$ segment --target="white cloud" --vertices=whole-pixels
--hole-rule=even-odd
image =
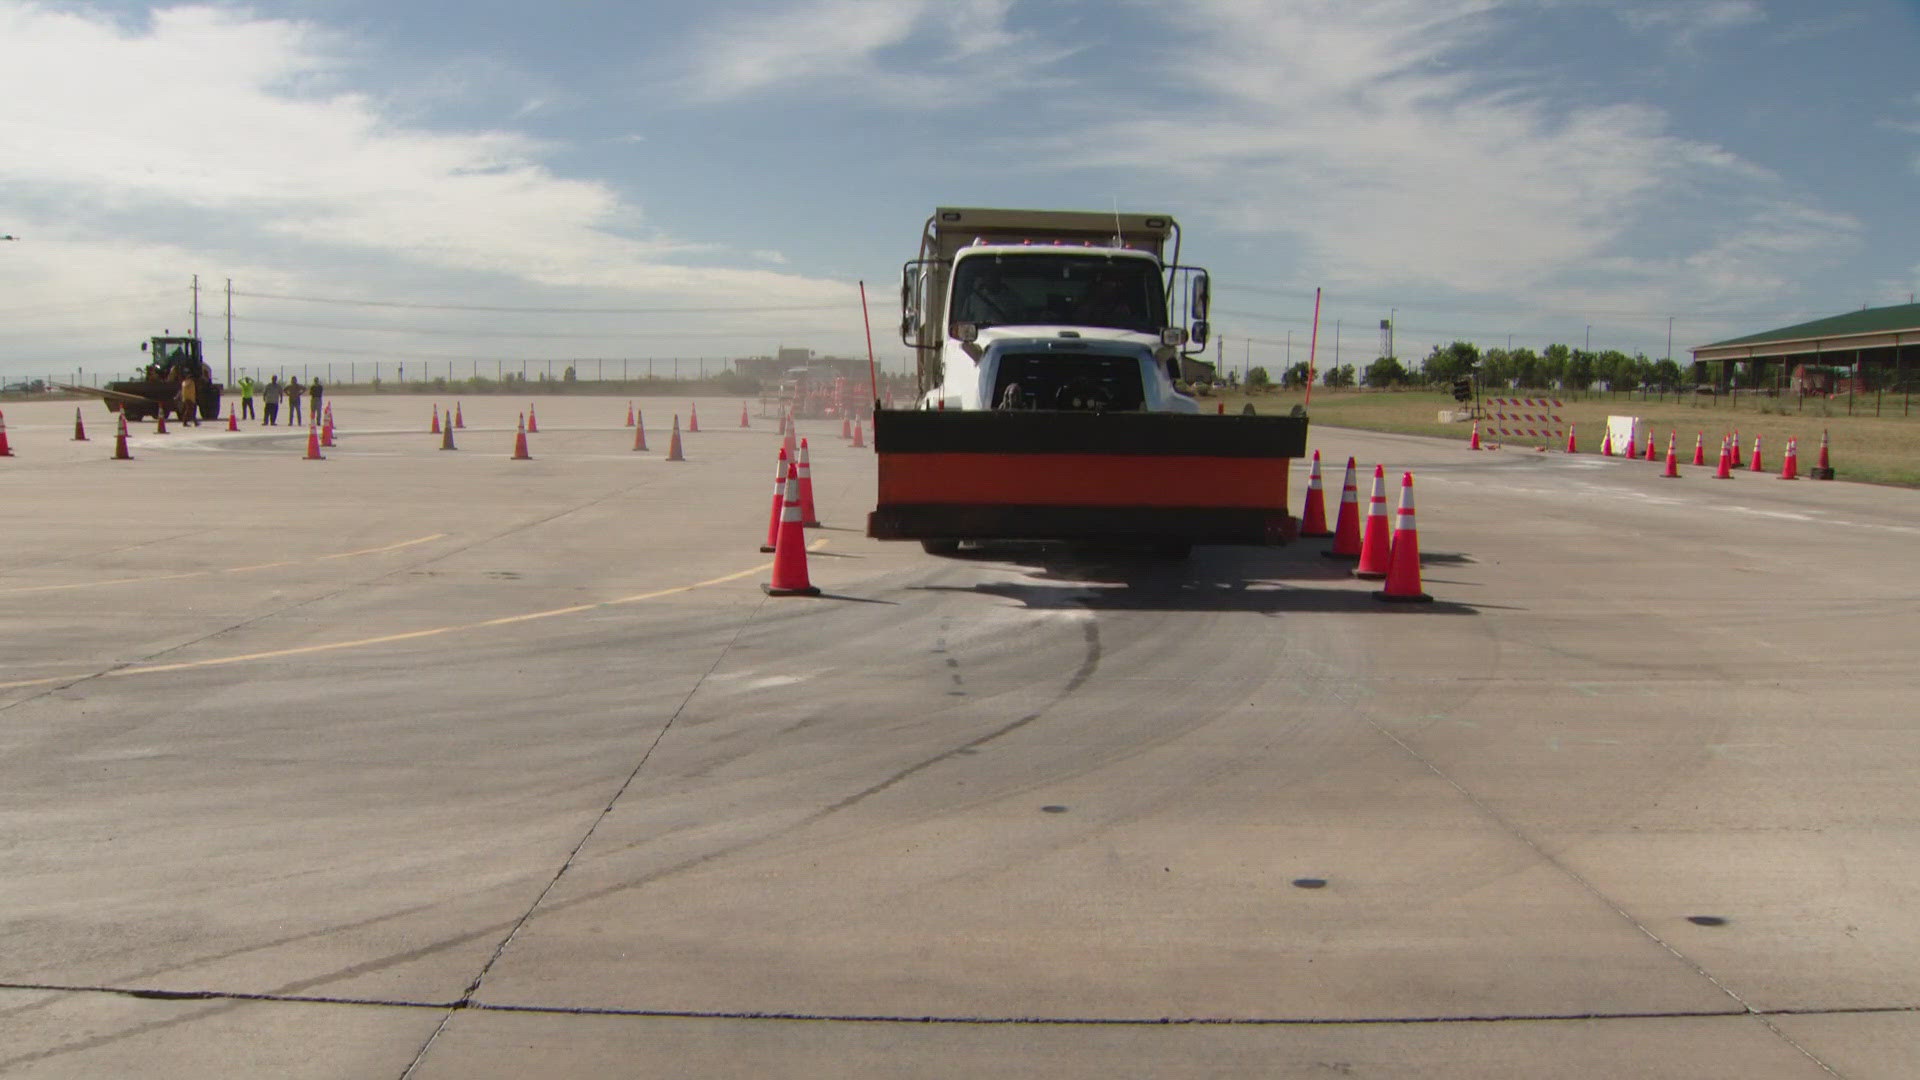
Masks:
[[[1041,71],[1077,48],[1051,46],[1007,28],[1012,0],[801,0],[773,13],[738,16],[700,35],[691,47],[682,89],[691,100],[710,103],[740,98],[779,87],[804,86],[845,99],[909,108],[953,107],[1043,82]],[[993,78],[982,78],[979,57],[993,53]]]
[[[1628,25],[1638,30],[1655,32],[1666,35],[1670,44],[1678,48],[1690,48],[1700,37],[1764,21],[1767,13],[1758,0],[1656,0],[1652,3],[1630,4],[1614,8]]]
[[[1719,146],[1674,135],[1664,111],[1628,100],[1566,108],[1553,106],[1550,88],[1520,82],[1484,49],[1512,7],[1489,0],[1381,0],[1370,2],[1194,1],[1168,18],[1197,32],[1193,45],[1172,58],[1167,75],[1196,83],[1214,96],[1213,120],[1142,119],[1099,125],[1055,141],[1053,161],[1059,167],[1140,165],[1135,146],[1180,146],[1182,159],[1165,167],[1227,228],[1298,238],[1298,260],[1310,281],[1337,286],[1495,294],[1543,300],[1558,294],[1611,304],[1686,293],[1698,261],[1628,257],[1630,238],[1651,228],[1676,204],[1713,200],[1744,255],[1768,261],[1766,271],[1743,284],[1724,279],[1724,292],[1748,295],[1780,286],[1786,262],[1820,255],[1853,238],[1858,223],[1831,215],[1809,228],[1810,211],[1783,214],[1775,198],[1743,222],[1725,193],[1768,189],[1774,178]],[[1709,239],[1701,261],[1733,241]],[[1732,20],[1732,10],[1696,16]]]

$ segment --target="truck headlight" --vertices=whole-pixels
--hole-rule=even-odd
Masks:
[[[1187,340],[1187,333],[1185,329],[1178,327],[1163,327],[1160,337],[1163,345],[1176,348],[1185,344]]]

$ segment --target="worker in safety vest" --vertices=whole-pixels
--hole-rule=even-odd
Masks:
[[[253,398],[256,387],[255,383],[250,376],[242,375],[237,384],[241,397],[241,419],[251,419],[255,417]]]

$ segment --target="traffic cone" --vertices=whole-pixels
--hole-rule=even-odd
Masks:
[[[14,456],[9,443],[6,433],[4,417],[3,413],[0,413],[0,456]]]
[[[845,414],[842,419],[842,427],[840,437],[843,439],[850,439],[852,435],[852,425],[851,414]]]
[[[1333,533],[1327,528],[1319,450],[1313,452],[1306,495],[1302,515],[1300,536],[1304,538],[1318,538],[1329,537]]]
[[[115,450],[111,460],[133,460],[128,448],[128,433],[124,412],[118,417],[118,429],[115,442]]]
[[[163,407],[156,415],[156,425],[155,434],[167,434],[166,417],[168,411]]]
[[[1731,479],[1732,455],[1728,440],[1724,436],[1723,438],[1718,465],[1713,478],[1719,479]]]
[[[238,432],[237,410],[231,404],[226,430],[230,432]]]
[[[457,450],[454,441],[454,427],[450,419],[441,430],[443,437],[440,450]]]
[[[525,430],[529,433],[538,433],[537,416],[534,410],[534,406],[531,402],[526,414],[526,425]]]
[[[634,443],[632,449],[636,451],[644,451],[648,449],[645,435],[644,422],[640,414],[633,412],[632,417],[635,433]]]
[[[816,512],[810,466],[810,456],[808,442],[804,437],[800,442],[799,451],[798,474],[802,507],[802,523],[804,527],[813,528],[821,527]]]
[[[1420,562],[1411,473],[1403,473],[1400,496],[1392,534],[1389,567],[1382,590],[1374,593],[1376,599],[1393,602],[1431,602],[1433,598],[1422,590]]]
[[[74,434],[71,441],[89,441],[85,431],[80,408],[76,406],[75,415],[75,419]]]
[[[333,424],[329,408],[320,424],[320,445],[324,448],[329,448],[335,445],[333,438]]]
[[[819,596],[821,591],[810,584],[807,568],[805,535],[802,526],[797,464],[790,464],[783,490],[783,504],[773,563],[771,582],[761,586],[768,596]]]
[[[1677,452],[1676,453],[1677,433],[1671,432],[1666,459],[1666,467],[1662,478],[1679,478]]]
[[[1823,429],[1822,439],[1818,454],[1817,465],[1810,475],[1814,480],[1834,480],[1834,471],[1830,465],[1829,454],[1829,440],[1828,431]]]
[[[688,427],[687,429],[689,433],[697,433],[699,429],[697,414],[697,403],[690,403],[690,415]]]
[[[1655,438],[1651,428],[1647,434],[1645,461],[1652,462],[1659,460],[1657,454]]]
[[[1577,453],[1577,446],[1576,435],[1577,425],[1570,423],[1569,426],[1566,448],[1566,453],[1571,454]]]
[[[675,413],[672,428],[668,454],[665,460],[673,462],[681,462],[686,460],[683,455],[678,417]]]
[[[777,462],[775,482],[766,538],[760,549],[764,553],[775,552],[777,547],[781,513],[783,507],[788,460],[785,448],[781,446],[777,452]]]
[[[430,431],[437,434],[442,432],[442,427],[436,403],[433,407],[432,421]]]
[[[1604,433],[1601,452],[1604,456],[1609,457],[1613,456],[1613,446],[1611,436],[1611,430],[1609,427]]]
[[[527,432],[523,418],[517,429],[514,451],[509,460],[531,460],[531,456],[528,451]]]
[[[1749,469],[1757,474],[1764,470],[1761,447],[1761,436],[1756,434],[1753,444],[1752,458]]]
[[[1705,466],[1704,447],[1704,435],[1703,431],[1697,431],[1696,438],[1696,446],[1694,452],[1692,463],[1695,466]]]
[[[739,428],[746,429],[750,427],[750,423],[747,405],[743,401],[740,417]]]
[[[865,448],[866,444],[863,438],[863,430],[860,422],[857,419],[854,423],[852,440],[851,444],[852,448]]]
[[[1473,423],[1468,449],[1476,451],[1482,449],[1479,430],[1479,424],[1476,419]]]
[[[1740,457],[1740,440],[1737,429],[1733,429],[1731,437],[1730,469],[1738,469],[1743,467]]]
[[[456,400],[456,405],[453,422],[454,427],[462,429],[465,427],[463,413],[460,403]]]
[[[1347,464],[1340,504],[1337,514],[1332,547],[1322,554],[1327,557],[1342,558],[1358,558],[1363,547],[1360,528],[1355,459],[1350,457]]]
[[[327,428],[332,428],[334,424],[331,401],[324,406],[323,417],[323,426]]]
[[[625,426],[632,427],[636,427],[636,413],[632,403],[630,401]]]
[[[1376,465],[1372,486],[1359,563],[1352,572],[1354,576],[1369,579],[1384,578],[1389,568],[1391,538],[1387,514],[1383,466]]]
[[[307,449],[303,460],[325,460],[320,451],[318,427],[310,422],[309,429],[309,438],[307,444]]]
[[[1797,438],[1789,437],[1786,450],[1782,460],[1782,465],[1779,478],[1789,480],[1797,479],[1798,473],[1797,446]]]
[[[1638,456],[1635,448],[1638,434],[1637,427],[1630,425],[1626,445],[1623,456],[1629,460],[1633,460]]]

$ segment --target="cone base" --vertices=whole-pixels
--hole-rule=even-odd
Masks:
[[[1367,571],[1356,569],[1352,571],[1352,575],[1356,578],[1368,580],[1383,580],[1389,575],[1385,572]]]
[[[1384,591],[1377,591],[1372,594],[1375,599],[1386,602],[1413,603],[1426,603],[1433,602],[1433,596],[1424,593],[1408,594],[1391,594]]]
[[[1817,466],[1809,471],[1809,478],[1817,480],[1826,480],[1830,481],[1834,479],[1834,470],[1831,468],[1822,468]]]
[[[1321,553],[1324,557],[1331,558],[1353,560],[1357,561],[1361,556],[1357,553],[1348,553],[1328,550]]]
[[[773,546],[764,544],[759,546],[758,550],[762,553],[773,553],[777,549]]]
[[[802,522],[802,526],[805,528],[817,528],[822,527],[822,523],[816,519],[810,519]]]
[[[1303,539],[1313,539],[1330,538],[1335,535],[1331,530],[1320,532],[1304,532],[1299,533],[1299,537]]]
[[[760,586],[767,596],[807,596],[812,597],[821,595],[821,590],[810,585],[798,588],[778,588],[770,584],[764,583]]]

